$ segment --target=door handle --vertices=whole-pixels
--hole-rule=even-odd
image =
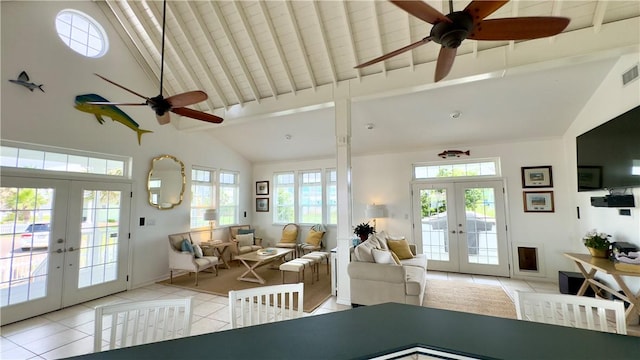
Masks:
[[[451,230],[452,235],[453,234],[456,234],[456,230]]]
[[[75,249],[73,247],[69,247],[68,250],[69,252],[73,252]]]
[[[64,252],[62,249],[59,249],[55,252],[59,254],[60,254]]]
[[[58,238],[56,242],[59,244],[64,243],[64,239],[60,238],[59,240]]]
[[[460,229],[459,234],[463,234],[465,232],[461,230]]]

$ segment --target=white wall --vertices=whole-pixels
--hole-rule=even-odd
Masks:
[[[74,97],[79,94],[96,93],[112,101],[133,101],[138,99],[94,76],[94,71],[147,96],[157,96],[158,85],[147,78],[95,2],[26,1],[28,2],[1,2],[2,29],[1,136],[4,139],[133,157],[133,190],[131,254],[132,258],[131,286],[136,287],[168,276],[167,234],[189,230],[190,172],[192,165],[197,165],[240,172],[241,187],[240,210],[241,222],[250,222],[253,211],[251,187],[252,183],[251,166],[249,162],[212,137],[198,133],[180,132],[171,125],[159,126],[152,111],[147,107],[125,107],[121,108],[145,129],[154,131],[142,136],[142,143],[138,146],[136,134],[128,128],[109,119],[101,126],[92,115],[73,109]],[[102,24],[109,36],[110,52],[100,59],[84,58],[66,47],[57,36],[55,29],[55,16],[61,9],[72,8],[85,12]],[[146,181],[152,158],[163,154],[173,155],[184,162],[187,173],[187,189],[183,203],[172,210],[159,210],[147,204]],[[45,94],[37,90],[32,93],[25,88],[6,81],[15,78],[25,69],[34,83],[44,83]],[[138,227],[139,216],[155,221],[155,226]],[[245,210],[248,218],[241,218]]]

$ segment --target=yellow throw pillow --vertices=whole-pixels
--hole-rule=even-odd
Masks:
[[[305,242],[310,245],[315,246],[319,246],[319,245],[324,234],[324,232],[319,232],[312,229],[310,229],[306,239]]]
[[[297,241],[297,231],[295,230],[290,230],[288,231],[283,231],[282,237],[280,242],[285,243],[296,243]]]
[[[407,240],[387,240],[387,243],[391,251],[397,255],[400,260],[405,259],[410,259],[414,257],[411,251]]]

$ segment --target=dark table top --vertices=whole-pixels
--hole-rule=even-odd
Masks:
[[[479,358],[524,359],[640,359],[640,338],[636,337],[517,320],[393,303],[387,303],[298,319],[200,335],[80,356],[85,359],[140,359],[144,358],[171,359],[365,359],[416,346],[421,346]]]

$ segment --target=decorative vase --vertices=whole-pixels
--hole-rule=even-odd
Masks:
[[[607,258],[608,249],[597,249],[589,247],[587,247],[587,248],[592,256],[594,257],[601,258]]]
[[[362,242],[366,241],[368,239],[369,235],[370,234],[362,234],[358,235],[361,241]]]

